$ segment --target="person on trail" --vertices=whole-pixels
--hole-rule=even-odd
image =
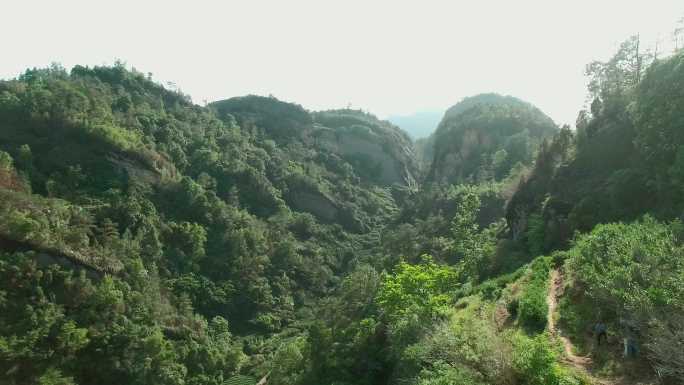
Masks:
[[[625,338],[624,339],[624,357],[627,358],[631,357],[635,357],[638,355],[639,351],[638,345],[636,339],[632,337],[627,337]]]
[[[602,345],[601,344],[601,339],[603,338],[606,342],[607,344],[607,328],[605,324],[601,322],[597,322],[594,327],[594,332],[596,336],[598,346]]]
[[[623,355],[625,358],[636,357],[639,353],[638,341],[639,335],[639,329],[635,321],[630,319],[622,319],[621,321],[623,328],[623,340],[624,350]]]

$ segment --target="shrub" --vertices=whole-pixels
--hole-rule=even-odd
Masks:
[[[433,369],[424,369],[421,373],[416,383],[418,385],[451,385],[455,384],[464,385],[484,385],[485,383],[477,379],[472,369],[450,366],[444,363],[437,363]]]
[[[529,216],[528,221],[527,229],[525,233],[527,243],[529,251],[533,256],[541,255],[545,250],[545,222],[541,215],[537,214],[533,214]]]
[[[520,278],[526,270],[522,268],[511,273],[499,276],[485,281],[470,290],[473,293],[481,293],[484,299],[493,300],[500,298],[503,290],[509,284],[514,282]]]
[[[516,317],[518,313],[519,305],[519,301],[517,298],[513,298],[507,303],[506,307],[508,312],[514,317]]]
[[[588,385],[591,383],[583,375],[574,373],[563,367],[557,362],[559,355],[559,347],[552,346],[552,340],[548,334],[544,333],[531,338],[521,335],[516,335],[513,340],[514,350],[514,357],[513,364],[518,382],[527,385]]]
[[[648,355],[659,375],[666,378],[678,379],[684,379],[684,347],[684,331],[681,327],[684,323],[684,316],[680,314],[673,314],[662,320],[657,320],[652,323],[649,335],[649,341],[646,345],[649,350]]]
[[[519,320],[523,326],[533,331],[541,331],[546,327],[547,321],[548,306],[546,301],[548,286],[548,273],[550,269],[550,259],[546,258],[539,258],[532,263],[529,280],[520,297],[518,306]]]
[[[587,305],[583,307],[576,306],[577,314],[564,315],[566,323],[580,325],[592,316],[586,307],[600,308],[605,315],[629,315],[629,321],[638,327],[642,336],[649,336],[643,342],[646,355],[659,375],[666,378],[680,378],[684,372],[684,356],[681,352],[684,339],[681,328],[684,311],[684,253],[678,236],[682,225],[677,221],[671,224],[660,223],[647,215],[642,220],[630,224],[618,223],[599,225],[591,233],[579,237],[570,251],[569,267],[579,288],[586,293]]]
[[[406,377],[414,375],[423,367],[419,376],[421,383],[434,384],[508,383],[511,376],[511,349],[507,341],[498,333],[490,314],[487,303],[475,296],[469,298],[466,307],[453,311],[449,319],[437,323],[416,343],[405,349],[397,366],[399,373]],[[433,375],[436,382],[430,382],[426,377],[427,373]],[[442,378],[450,378],[453,382],[440,382]],[[425,368],[429,362],[429,370]]]

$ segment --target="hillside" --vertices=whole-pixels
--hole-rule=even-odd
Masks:
[[[3,293],[13,292],[2,313],[2,350],[12,335],[11,349],[23,349],[23,360],[2,358],[0,366],[20,379],[50,372],[57,353],[67,362],[94,362],[69,373],[80,383],[97,377],[99,383],[133,382],[135,378],[181,375],[186,378],[223,378],[246,363],[239,336],[270,336],[302,318],[298,314],[334,287],[349,266],[367,257],[368,249],[377,243],[377,232],[397,208],[391,191],[412,184],[412,156],[407,136],[394,127],[356,111],[318,113],[315,118],[330,124],[326,127],[301,107],[268,98],[249,97],[223,102],[204,108],[191,104],[184,95],[170,91],[121,66],[88,68],[76,66],[70,73],[59,67],[30,70],[16,80],[0,81],[0,146],[2,158],[2,213],[0,232],[4,252],[2,260]],[[27,318],[44,311],[52,318],[39,321],[48,333],[77,333],[83,344],[45,355],[51,339],[39,343],[19,331]],[[80,298],[29,296],[18,287],[40,287],[42,281],[33,281],[36,271],[50,271],[55,277],[44,290],[82,291]],[[144,353],[146,341],[160,346],[156,356],[149,356],[158,373],[131,363],[112,366],[101,360]],[[372,136],[371,155],[343,145],[357,135]],[[197,362],[209,349],[216,349],[214,366]],[[114,302],[99,302],[92,296],[99,292]],[[110,339],[122,340],[116,349],[107,345]],[[22,307],[31,305],[35,310],[25,313]],[[324,131],[340,134],[328,139]],[[92,353],[106,348],[106,356]],[[255,352],[272,348],[254,346]],[[79,269],[87,275],[79,279]]]
[[[336,154],[346,160],[365,181],[380,185],[391,185],[395,184],[411,187],[415,186],[418,173],[418,167],[411,140],[404,131],[385,121],[381,121],[372,115],[353,110],[332,110],[313,113],[314,119],[317,124],[317,129],[313,134],[317,145],[324,151]]]
[[[447,110],[435,133],[416,146],[401,128],[362,111],[349,109],[314,111],[270,97],[247,95],[198,106],[182,93],[168,89],[125,65],[30,69],[17,78],[0,81],[0,385],[155,384],[190,385],[452,385],[682,384],[684,380],[684,242],[682,189],[684,185],[684,51],[656,60],[641,56],[637,39],[630,39],[610,60],[589,65],[591,109],[579,113],[577,131],[559,127],[537,108],[517,98],[488,93],[467,98]]]
[[[398,185],[409,186],[415,184],[417,165],[410,138],[399,128],[359,110],[335,110],[310,113],[299,106],[279,101],[274,98],[247,96],[212,103],[210,107],[224,120],[237,119],[238,125],[244,130],[256,130],[264,137],[272,140],[281,145],[297,143],[305,147],[313,149],[326,156],[335,156],[353,167],[354,171],[364,182],[384,186]]]

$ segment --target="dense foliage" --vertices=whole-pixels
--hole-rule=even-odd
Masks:
[[[631,328],[643,336],[643,348],[659,374],[666,379],[684,379],[684,354],[681,347],[684,342],[684,334],[681,329],[684,312],[684,247],[682,243],[682,224],[678,221],[668,224],[660,223],[647,215],[640,221],[630,224],[617,223],[597,226],[591,233],[581,236],[568,254],[568,266],[575,279],[585,289],[586,300],[600,308],[600,318],[611,325],[612,330]],[[570,324],[577,321],[569,318]],[[576,329],[582,326],[574,325]]]
[[[112,67],[75,67],[69,74],[59,66],[28,71],[18,79],[0,82],[0,182],[2,199],[0,229],[6,287],[2,292],[2,313],[12,317],[3,323],[1,359],[11,382],[61,377],[88,384],[96,371],[100,382],[135,382],[220,383],[233,375],[244,362],[246,350],[251,358],[243,373],[257,376],[268,371],[272,362],[259,357],[281,354],[274,342],[263,344],[260,339],[284,331],[303,317],[297,313],[309,308],[334,287],[348,267],[363,259],[379,239],[378,230],[396,210],[392,187],[359,182],[366,171],[320,144],[284,134],[282,130],[310,130],[314,117],[299,107],[268,98],[249,97],[231,106],[230,113],[192,105],[186,96],[164,89],[143,75],[119,65]],[[76,288],[70,283],[60,283],[80,292],[77,305],[55,294],[56,287],[32,281],[54,269],[53,263],[61,269],[50,274],[86,274]],[[37,339],[24,341],[18,326],[30,330],[40,317],[39,304],[60,317],[36,331],[36,338],[46,338],[42,361],[29,366],[31,345],[41,350]],[[169,368],[135,358],[135,348],[128,341],[139,343],[152,337]],[[70,354],[62,354],[49,345],[58,341],[62,323],[81,339]],[[213,345],[197,338],[225,338],[215,354],[231,356],[232,364],[217,356],[215,365],[192,349],[209,349]],[[104,283],[121,294],[109,305],[85,304]],[[88,353],[98,349],[94,332],[99,329],[116,331],[121,337],[104,335],[102,340],[123,339],[98,355]],[[375,117],[348,110],[345,115],[373,125]],[[398,137],[384,139],[381,132],[374,133],[390,152]],[[140,370],[113,363],[124,359],[141,366]],[[75,365],[81,357],[89,357],[94,365]],[[122,316],[127,326],[105,323]],[[79,312],[96,312],[99,317],[81,316]],[[230,332],[247,339],[237,344]],[[346,124],[318,129],[343,130]],[[223,325],[214,333],[212,319]],[[185,361],[190,354],[200,363]]]

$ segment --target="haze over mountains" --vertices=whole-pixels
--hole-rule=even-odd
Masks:
[[[6,40],[0,71],[0,78],[18,77],[26,68],[43,67],[54,61],[70,69],[76,65],[112,65],[118,58],[165,84],[172,81],[198,104],[249,94],[270,95],[315,110],[338,109],[350,105],[383,117],[446,108],[465,97],[485,92],[508,94],[532,102],[560,124],[574,124],[577,112],[586,103],[584,66],[593,60],[607,60],[626,36],[639,33],[645,50],[659,44],[660,52],[671,52],[674,44],[669,34],[684,8],[681,0],[652,0],[653,6],[624,6],[621,0],[583,0],[551,6],[538,0],[499,2],[495,15],[488,3],[465,3],[430,0],[398,3],[387,0],[376,0],[371,4],[361,0],[335,1],[324,5],[312,0],[296,0],[290,3],[197,0],[193,4],[178,2],[161,7],[155,2],[119,1],[119,8],[101,0],[71,0],[66,3],[48,2],[34,18],[41,28],[27,31],[21,17],[10,17],[0,24],[0,34],[10,37],[23,30],[22,38]],[[34,11],[35,1],[4,0],[4,15],[28,15]],[[103,20],[101,10],[92,4],[101,4],[111,17]],[[150,40],[158,44],[159,49],[150,49]],[[126,28],[120,28],[120,20],[128,20]],[[582,20],[582,28],[577,28],[577,20]]]
[[[426,138],[436,130],[437,126],[444,115],[444,111],[421,111],[407,115],[391,115],[386,119],[408,133],[411,137],[414,140]]]

